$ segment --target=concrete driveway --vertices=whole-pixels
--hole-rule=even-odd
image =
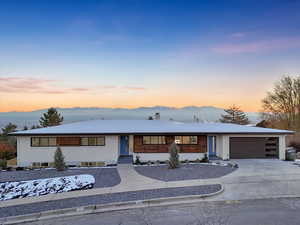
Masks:
[[[239,169],[231,175],[236,176],[269,176],[267,175],[274,176],[272,175],[279,176],[284,175],[300,174],[300,167],[293,165],[293,162],[289,161],[284,161],[277,159],[241,159],[237,160],[231,160],[234,162],[238,164],[239,165]]]
[[[276,159],[242,159],[240,160],[231,160],[239,164],[239,169],[232,173],[221,178],[220,183],[224,185],[225,190],[223,194],[215,197],[214,199],[221,200],[232,200],[253,199],[266,198],[289,197],[300,197],[300,167],[292,164],[294,162],[283,161]]]

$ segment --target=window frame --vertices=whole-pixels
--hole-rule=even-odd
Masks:
[[[105,146],[106,144],[106,136],[84,136],[80,137],[81,141],[80,142],[80,146],[86,146],[84,147],[93,146]],[[88,145],[82,145],[82,138],[87,138],[88,140]],[[95,138],[95,144],[90,144],[90,138]],[[103,144],[98,144],[98,138],[102,138],[103,140]]]
[[[199,143],[199,141],[198,136],[194,135],[176,135],[174,138],[175,143],[178,145],[198,145]],[[189,141],[190,143],[184,143],[183,141],[183,137],[189,137]],[[192,137],[196,137],[196,143],[191,143],[192,141],[191,142],[192,138]],[[179,137],[181,143],[177,143],[176,140],[177,137]]]
[[[86,146],[84,147],[91,146],[105,146],[106,144],[106,137],[104,136],[80,136],[80,145],[59,145],[57,141],[57,138],[60,137],[60,136],[54,137],[52,136],[44,136],[38,137],[34,136],[30,138],[30,146],[35,148],[38,147],[43,147],[41,148],[48,147],[55,147],[59,146],[64,147],[77,147]],[[47,138],[48,140],[48,145],[41,145],[41,139],[43,138]],[[56,145],[50,145],[50,138],[55,138],[56,140]],[[82,145],[82,138],[87,138],[88,144],[86,145]],[[90,142],[89,139],[91,138],[95,138],[95,144],[93,144],[93,145],[88,142]],[[38,139],[38,145],[33,145],[33,139]],[[100,141],[97,139],[102,138],[103,140],[104,141]],[[102,144],[97,144],[100,143],[103,142]],[[62,137],[64,137],[65,136],[61,136]]]
[[[31,147],[43,147],[41,148],[48,147],[56,147],[58,146],[57,141],[57,137],[50,136],[48,137],[43,136],[41,137],[31,137],[30,140],[31,143],[30,144]],[[48,140],[48,144],[49,145],[41,145],[41,138],[47,138]],[[49,143],[50,143],[49,139],[51,138],[55,138],[56,140],[56,145],[50,145]],[[34,139],[37,138],[38,140],[38,146],[33,145],[33,139]]]
[[[167,144],[166,137],[167,136],[161,135],[143,135],[142,137],[142,141],[143,145],[165,145]],[[144,138],[144,137],[149,137],[150,139],[149,138],[150,142],[149,143],[145,143]],[[153,143],[152,140],[153,140],[152,137],[153,137],[157,138],[158,142],[159,143]],[[164,143],[161,143],[162,142]]]

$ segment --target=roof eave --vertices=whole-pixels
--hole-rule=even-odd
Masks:
[[[158,134],[169,135],[180,134],[184,134],[189,135],[187,134],[193,135],[197,134],[216,135],[220,134],[231,135],[229,134],[236,135],[243,135],[247,134],[252,135],[250,134],[257,135],[292,135],[296,132],[292,131],[288,131],[284,132],[123,132],[119,132],[89,133],[38,133],[12,133],[8,135],[11,136],[58,136],[85,135],[148,135]]]

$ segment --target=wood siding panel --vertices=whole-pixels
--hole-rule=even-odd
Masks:
[[[175,136],[180,136],[180,134],[172,136],[165,136],[166,138],[166,144],[162,145],[144,145],[143,142],[143,136],[141,135],[135,135],[134,138],[134,152],[137,153],[168,153],[169,149],[169,146],[174,142],[175,138]],[[207,136],[203,135],[199,136],[198,137],[198,144],[186,144],[178,145],[180,149],[180,153],[206,153],[207,151]]]

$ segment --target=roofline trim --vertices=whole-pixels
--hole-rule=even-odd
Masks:
[[[203,134],[212,135],[217,134],[215,135],[222,134],[246,134],[275,135],[291,135],[295,133],[294,131],[287,131],[285,132],[144,132],[124,133],[27,133],[29,134],[21,133],[20,134],[14,133],[7,134],[10,136],[60,136],[85,135],[153,135],[158,134],[163,135],[186,134],[186,135],[199,134]]]

